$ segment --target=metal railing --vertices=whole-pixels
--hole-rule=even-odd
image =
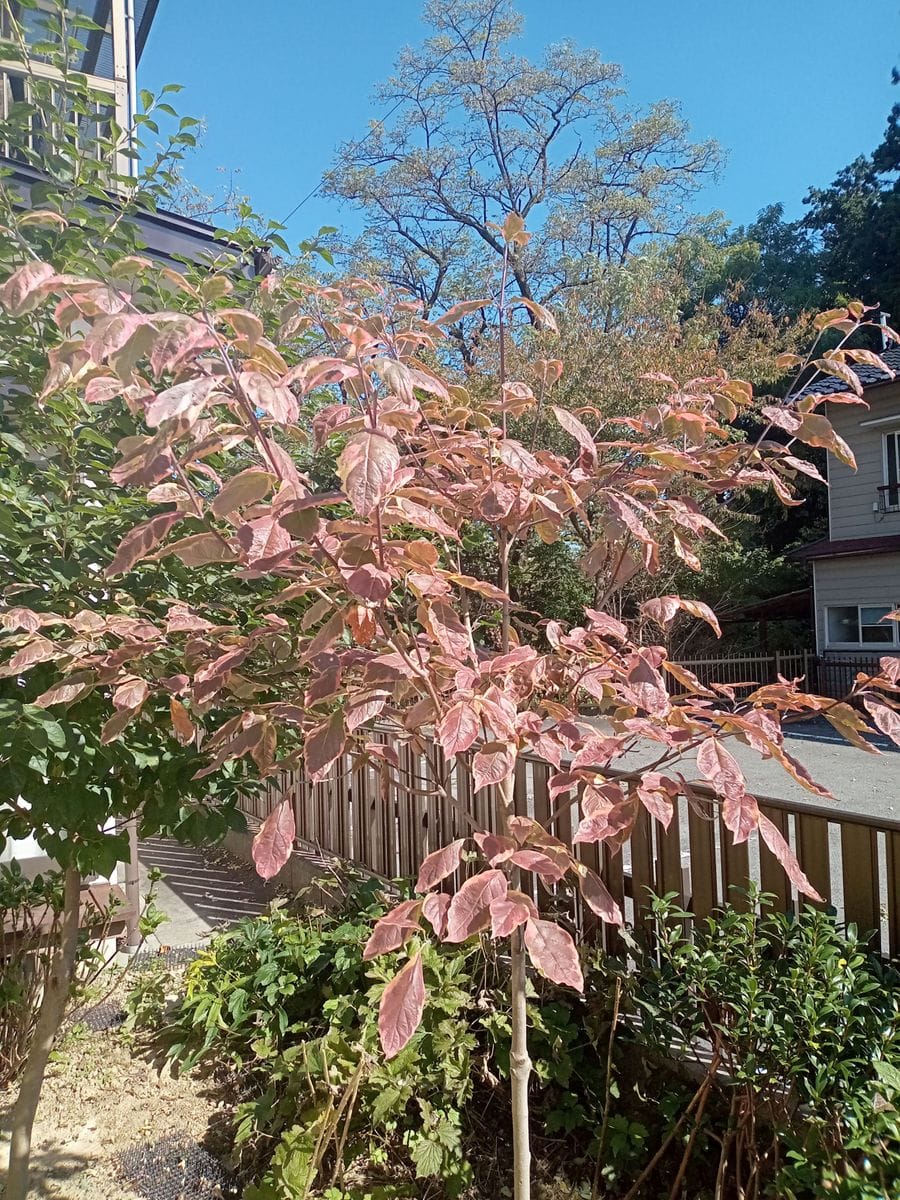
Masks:
[[[300,772],[289,773],[243,805],[251,826],[264,818],[276,802],[288,797],[293,804],[298,839],[311,851],[345,860],[384,878],[414,877],[427,853],[477,829],[498,832],[498,805],[494,788],[474,792],[469,766],[459,760],[448,762],[435,744],[425,740],[416,747],[380,730],[371,739],[388,746],[393,766],[355,765],[349,755],[337,760],[325,781],[313,785]],[[700,784],[691,787],[696,800],[679,797],[667,832],[636,802],[636,819],[630,838],[616,853],[607,845],[578,845],[577,857],[600,874],[631,925],[647,925],[649,892],[671,893],[699,920],[731,898],[741,904],[740,891],[752,883],[773,894],[781,911],[795,911],[803,903],[776,859],[755,833],[745,844],[734,845],[712,791]],[[900,953],[900,821],[845,811],[836,805],[793,803],[769,796],[757,796],[761,812],[771,820],[793,848],[806,875],[839,917],[872,934],[874,948],[892,955]],[[548,783],[553,767],[527,754],[518,759],[514,792],[516,813],[533,818],[568,843],[580,817],[575,799],[550,803]],[[541,909],[564,917],[584,938],[600,936],[610,950],[619,944],[615,928],[603,927],[566,882],[548,887],[526,875],[527,884]],[[474,868],[464,863],[459,876]]]
[[[812,651],[804,650],[795,652],[780,652],[708,657],[678,660],[674,664],[688,670],[706,687],[715,682],[748,689],[773,681],[780,675],[790,679],[808,675],[813,657]],[[689,689],[672,676],[667,676],[669,692],[674,695],[684,694]]]
[[[894,483],[895,484],[882,485],[877,487],[878,507],[880,513],[900,512],[900,484]]]

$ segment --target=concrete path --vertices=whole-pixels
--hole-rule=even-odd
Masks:
[[[792,728],[786,740],[787,751],[806,767],[813,778],[833,792],[835,802],[817,796],[801,786],[785,769],[772,759],[765,760],[752,748],[730,738],[724,743],[742,766],[750,792],[792,802],[834,806],[836,815],[843,809],[877,817],[900,818],[900,751],[885,738],[879,738],[875,744],[880,753],[869,753],[848,744],[825,721],[803,723]],[[628,757],[615,761],[616,768],[633,769],[658,757],[662,748],[647,742],[640,744]],[[689,752],[676,768],[689,779],[701,779],[695,763],[695,752]],[[670,774],[674,768],[667,763],[664,770]]]
[[[149,884],[147,871],[154,866],[162,871],[164,878],[156,887],[156,905],[169,918],[149,942],[150,948],[190,946],[205,940],[213,930],[232,924],[243,917],[261,914],[279,891],[274,885],[266,885],[249,865],[240,862],[219,849],[185,846],[166,838],[151,838],[140,841],[141,895],[146,896]]]

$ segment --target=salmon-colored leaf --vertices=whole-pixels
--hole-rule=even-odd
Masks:
[[[422,863],[419,871],[415,891],[422,892],[431,890],[457,870],[460,864],[462,852],[466,839],[460,838],[446,846],[428,855]]]
[[[582,971],[576,946],[570,934],[554,922],[532,918],[526,923],[524,939],[531,961],[539,972],[554,983],[568,986],[583,992],[584,983]]]
[[[766,845],[782,866],[791,881],[801,894],[805,894],[816,901],[822,901],[822,897],[811,884],[803,872],[793,851],[779,830],[770,819],[763,814],[759,814],[758,821],[759,832]]]
[[[407,941],[414,931],[420,928],[418,918],[421,908],[421,902],[416,900],[408,900],[400,903],[377,921],[363,951],[363,960],[369,960],[382,954],[397,950]]]
[[[449,756],[464,752],[469,749],[481,732],[479,719],[470,702],[458,701],[447,711],[437,727],[437,735],[445,754]]]
[[[317,782],[324,778],[332,764],[343,751],[345,743],[343,716],[342,709],[336,709],[325,723],[316,727],[312,732],[307,735],[304,751],[306,766],[312,781]]]
[[[416,954],[386,987],[381,999],[379,1011],[379,1033],[382,1048],[387,1059],[395,1057],[409,1042],[421,1022],[426,998],[421,954]]]
[[[287,862],[291,855],[295,833],[295,824],[292,800],[286,799],[279,802],[266,818],[253,840],[251,854],[258,873],[262,878],[268,880],[277,875]]]
[[[183,519],[184,513],[174,511],[160,514],[130,530],[120,542],[113,559],[106,570],[107,577],[112,577],[126,572],[154,550],[174,525]]]
[[[492,938],[508,937],[517,927],[538,916],[535,904],[526,894],[511,889],[506,895],[491,902],[490,907],[491,928]]]
[[[487,742],[476,752],[473,763],[474,783],[476,791],[486,786],[498,784],[512,775],[515,769],[516,757],[515,749],[506,743],[496,742]]]
[[[617,925],[623,925],[623,917],[620,907],[610,893],[599,875],[589,868],[585,867],[579,871],[581,893],[586,904],[607,923]]]
[[[451,897],[445,893],[431,892],[426,897],[423,903],[422,910],[424,916],[431,924],[437,937],[441,940],[446,939],[448,926],[448,913]]]
[[[448,911],[448,923],[446,941],[461,942],[473,934],[487,928],[490,918],[489,907],[492,901],[506,894],[508,887],[506,876],[499,870],[489,870],[476,875],[465,881],[452,898]]]

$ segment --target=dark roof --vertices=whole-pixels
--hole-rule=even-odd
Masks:
[[[763,600],[739,606],[717,615],[722,623],[759,620],[783,620],[808,617],[811,611],[812,601],[812,590],[809,587],[781,594]]]
[[[867,364],[852,364],[851,368],[866,389],[895,381],[895,375],[900,376],[900,347],[883,351],[879,355],[894,374],[889,373],[877,367]],[[794,393],[790,398],[797,399],[808,394],[826,395],[849,392],[848,383],[835,376],[828,375],[818,379]]]
[[[790,552],[789,557],[802,560],[812,560],[836,557],[844,557],[890,553],[900,553],[900,533],[884,536],[872,536],[860,538],[831,540],[821,539]]]

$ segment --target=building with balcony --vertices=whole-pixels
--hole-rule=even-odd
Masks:
[[[37,0],[36,6],[26,6],[11,0],[0,9],[0,35],[17,56],[0,59],[0,124],[33,102],[36,88],[42,93],[39,111],[30,116],[30,129],[24,144],[14,146],[0,138],[0,166],[26,203],[46,174],[55,147],[64,139],[84,146],[87,153],[97,154],[99,168],[108,173],[109,206],[115,206],[118,180],[133,172],[135,159],[129,152],[137,105],[139,64],[160,0],[75,0],[62,4],[55,0]],[[232,257],[234,251],[215,237],[215,227],[180,214],[146,208],[129,213],[128,220],[137,227],[138,237],[152,257],[172,265],[184,259],[194,262]],[[64,74],[83,75],[90,100],[73,99]],[[68,46],[66,71],[59,64],[62,47],[57,21],[70,19],[66,31]]]
[[[881,352],[888,372],[867,364],[853,367],[863,386],[866,407],[825,401],[824,411],[836,432],[848,444],[856,459],[856,471],[832,457],[828,464],[829,500],[829,536],[796,551],[794,557],[808,561],[812,567],[816,644],[819,655],[900,653],[900,623],[885,619],[887,614],[900,608],[900,348]],[[831,375],[810,385],[804,392],[827,396],[848,392],[846,383]]]

